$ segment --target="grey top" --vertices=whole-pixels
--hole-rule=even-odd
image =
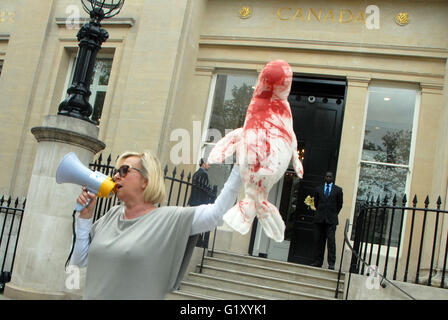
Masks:
[[[115,206],[104,216],[93,224],[90,234],[92,240],[88,254],[88,265],[83,299],[164,299],[166,294],[177,288],[187,267],[198,236],[189,236],[195,208],[169,207],[158,208],[149,213],[134,219],[124,220],[124,206]]]

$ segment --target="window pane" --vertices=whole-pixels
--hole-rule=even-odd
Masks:
[[[385,166],[383,165],[376,165],[361,163],[361,167],[358,187],[356,215],[358,214],[360,204],[367,200],[377,201],[378,197],[381,203],[386,195],[389,200],[388,202],[390,206],[393,198],[396,194],[398,202],[400,201],[405,192],[407,174],[408,172],[407,168]],[[388,244],[390,233],[391,237],[391,246],[397,246],[401,220],[401,211],[397,210],[393,212],[389,209],[386,210],[380,209],[371,211],[365,219],[365,228],[369,228],[369,232],[365,234],[363,241],[371,242],[373,238],[374,244]],[[354,238],[354,233],[357,221],[355,221],[352,230],[352,241]],[[392,232],[390,232],[391,224],[392,222]]]
[[[408,170],[407,168],[385,166],[361,163],[357,199],[359,201],[371,199],[372,195],[376,201],[378,195],[382,200],[387,195],[388,199],[392,199],[396,194],[399,198],[405,193],[406,181]]]
[[[111,70],[112,64],[112,59],[98,59],[95,68],[98,73],[99,71],[99,80],[98,84],[101,85],[108,85]]]
[[[2,72],[3,61],[0,60],[0,76]]]
[[[220,131],[222,136],[224,136],[226,129],[235,129],[241,127],[244,123],[246,111],[252,97],[253,89],[252,87],[256,84],[257,79],[257,75],[233,75],[219,74],[217,78],[212,109],[212,112],[209,129],[216,129]]]
[[[96,91],[95,103],[94,101],[93,111],[91,119],[98,124],[99,124],[100,120],[101,120],[101,116],[104,103],[106,92],[102,91],[98,91],[97,93]]]
[[[363,160],[407,165],[409,162],[409,157],[415,104],[417,91],[408,89],[380,87],[370,87],[369,94],[368,109],[362,157]]]
[[[91,84],[96,85],[108,85],[112,63],[112,59],[104,58],[97,58],[93,72],[91,82]],[[98,72],[98,78],[95,77]]]

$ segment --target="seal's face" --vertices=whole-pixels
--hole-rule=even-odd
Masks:
[[[286,61],[280,60],[270,62],[265,66],[260,74],[258,81],[257,86],[254,93],[254,97],[259,98],[270,98],[284,100],[288,97],[291,88],[292,80],[292,69]]]

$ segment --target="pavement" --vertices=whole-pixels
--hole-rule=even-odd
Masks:
[[[0,294],[0,300],[12,300],[6,297],[2,294]]]

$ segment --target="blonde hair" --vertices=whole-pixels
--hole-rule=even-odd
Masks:
[[[143,197],[145,202],[154,204],[161,203],[165,200],[166,195],[164,179],[163,172],[159,160],[149,150],[145,150],[145,151],[141,153],[128,151],[123,153],[116,161],[116,167],[119,167],[122,162],[126,159],[130,157],[136,157],[140,158],[141,162],[141,168],[143,176],[148,179],[148,183],[143,193]]]

